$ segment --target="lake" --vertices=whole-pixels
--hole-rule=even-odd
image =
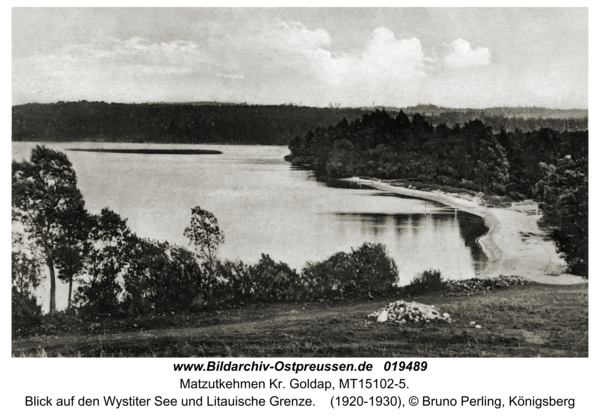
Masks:
[[[486,231],[482,218],[463,212],[443,212],[440,204],[417,199],[403,198],[374,190],[333,188],[317,181],[310,171],[295,169],[282,158],[289,153],[287,147],[273,146],[141,144],[70,142],[66,143],[47,143],[46,146],[65,152],[73,164],[88,210],[98,214],[103,207],[108,207],[128,220],[129,227],[140,236],[187,246],[183,233],[189,222],[192,207],[200,206],[216,216],[225,235],[225,242],[219,250],[219,257],[254,262],[264,253],[299,270],[309,261],[321,261],[338,251],[347,251],[366,242],[383,243],[397,263],[402,284],[407,284],[417,273],[430,268],[440,269],[445,277],[453,279],[469,279],[485,269],[486,258],[475,240]],[[69,148],[212,150],[222,154],[172,154],[100,152],[74,152]],[[38,143],[16,142],[12,144],[14,160],[30,159],[30,149]]]

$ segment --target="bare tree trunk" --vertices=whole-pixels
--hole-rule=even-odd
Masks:
[[[129,312],[132,317],[135,313],[139,299],[139,294],[137,290],[136,290],[132,292],[132,298],[131,302],[129,306]]]
[[[49,269],[50,275],[50,303],[49,314],[55,313],[56,309],[56,281],[54,268],[54,264],[52,255],[50,255],[47,261],[47,265]]]
[[[68,302],[67,310],[70,310],[71,306],[71,301],[72,287],[73,277],[71,276],[69,280],[68,300]]]

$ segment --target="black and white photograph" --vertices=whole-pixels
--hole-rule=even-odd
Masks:
[[[176,7],[12,7],[11,16],[11,361],[32,358],[115,358],[362,358],[589,358],[588,101],[589,10],[585,7],[399,7],[306,7],[300,8]],[[427,361],[386,364],[419,371]]]

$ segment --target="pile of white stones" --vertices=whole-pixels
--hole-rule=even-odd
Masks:
[[[433,320],[443,320],[451,324],[452,320],[447,312],[442,314],[432,305],[428,305],[416,302],[407,302],[400,300],[389,304],[389,305],[372,313],[367,317],[376,318],[378,322],[394,322],[403,324],[407,322],[421,322],[419,321],[430,322]]]

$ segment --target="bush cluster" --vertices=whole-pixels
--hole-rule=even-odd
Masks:
[[[276,262],[267,255],[263,254],[261,259],[257,264],[249,266],[239,262],[219,262],[214,274],[205,274],[202,278],[200,295],[196,299],[195,305],[215,306],[225,302],[233,303],[248,300],[257,301],[310,300],[351,297],[373,296],[387,293],[391,290],[398,277],[397,267],[394,260],[388,256],[382,244],[366,243],[348,253],[340,252],[321,262],[309,262],[300,273],[281,262]]]
[[[168,257],[148,265],[142,291],[133,292],[130,286],[120,284],[118,280],[105,280],[87,283],[79,287],[77,299],[82,302],[78,313],[84,317],[111,315],[115,316],[190,311],[202,308],[216,308],[225,304],[236,304],[248,301],[270,302],[275,301],[308,301],[326,299],[383,295],[391,291],[399,275],[395,262],[386,252],[385,246],[381,244],[364,243],[361,247],[353,249],[348,253],[340,252],[321,262],[308,262],[299,274],[285,263],[274,261],[270,256],[263,254],[259,262],[251,265],[238,261],[222,261],[198,263],[192,254],[182,248],[170,248]]]
[[[444,290],[448,287],[448,282],[442,276],[440,271],[432,269],[421,272],[417,275],[410,284],[404,287],[404,291],[408,294],[413,295],[419,295]]]

